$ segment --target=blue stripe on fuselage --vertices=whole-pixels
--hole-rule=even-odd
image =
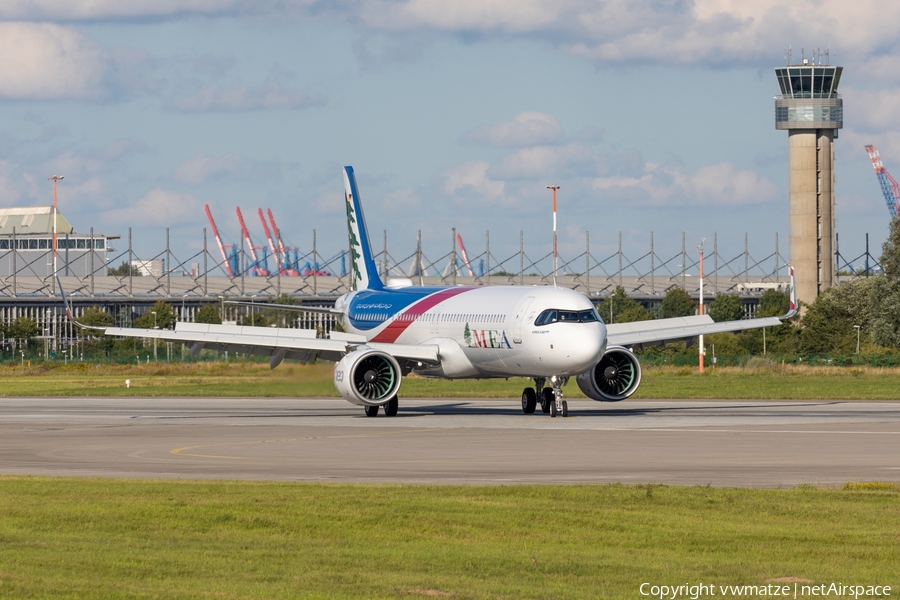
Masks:
[[[349,304],[348,316],[351,326],[358,330],[367,331],[378,327],[404,311],[414,304],[434,294],[454,288],[436,287],[411,287],[392,290],[363,290],[355,293]]]

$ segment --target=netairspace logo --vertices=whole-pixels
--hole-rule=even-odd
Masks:
[[[837,583],[815,585],[795,583],[791,585],[770,583],[765,585],[744,585],[686,584],[674,586],[643,583],[639,589],[641,596],[666,600],[697,600],[710,597],[731,598],[779,597],[784,598],[861,598],[865,597],[882,598],[891,596],[892,586],[874,585],[848,585]]]

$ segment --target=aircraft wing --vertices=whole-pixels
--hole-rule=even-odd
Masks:
[[[317,338],[317,330],[190,323],[178,322],[175,330],[126,328],[109,327],[104,330],[107,336],[153,338],[165,341],[190,344],[192,356],[204,349],[234,352],[270,357],[270,365],[274,368],[285,358],[309,362],[319,359],[338,361],[346,354],[362,346],[376,347],[400,360],[409,360],[423,362],[439,362],[438,345],[368,344],[363,336],[333,332],[329,338]]]
[[[692,316],[614,324],[607,325],[608,344],[630,347],[656,344],[694,338],[700,335],[737,331],[780,325],[785,317],[773,317],[721,322],[714,322],[708,314]]]

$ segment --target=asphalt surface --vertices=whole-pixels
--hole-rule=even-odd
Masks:
[[[366,418],[362,410],[339,399],[266,399],[184,398],[161,399],[77,398],[0,398],[0,474],[20,474],[117,477],[483,484],[528,483],[591,483],[608,482],[770,487],[804,484],[838,485],[848,481],[900,481],[900,403],[844,401],[628,401],[611,405],[571,400],[569,418],[523,414],[517,400],[402,400],[399,416]]]

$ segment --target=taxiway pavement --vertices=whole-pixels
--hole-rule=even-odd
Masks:
[[[848,481],[900,481],[900,402],[814,401],[629,401],[611,405],[571,399],[569,418],[522,414],[518,400],[402,399],[398,416],[366,418],[362,410],[339,399],[157,398],[0,398],[0,474],[17,474],[120,477],[483,484],[542,483],[649,483],[768,487],[804,484],[838,485]]]

